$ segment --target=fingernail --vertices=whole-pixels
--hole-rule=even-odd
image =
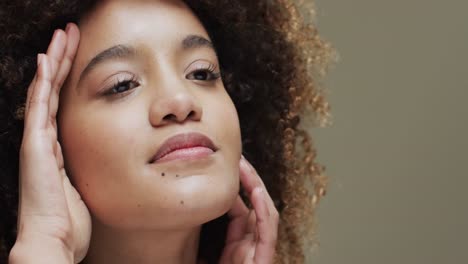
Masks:
[[[240,162],[240,166],[247,170],[249,169],[247,164],[246,163],[245,159],[242,159],[241,157]]]
[[[246,165],[248,168],[250,172],[254,173],[255,171],[255,170],[250,162],[246,159],[243,160]]]
[[[57,36],[59,31],[57,28],[54,32],[52,39],[55,39]]]
[[[71,23],[67,23],[65,31],[68,35],[69,30],[71,26]]]
[[[43,55],[44,54],[38,54],[37,57],[37,67],[39,67],[42,61]]]
[[[262,188],[260,187],[255,187],[252,192],[252,194],[256,192],[259,193],[257,194],[263,197],[262,192]]]

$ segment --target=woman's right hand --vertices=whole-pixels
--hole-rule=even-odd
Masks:
[[[28,89],[25,113],[23,137],[20,152],[19,183],[18,234],[14,247],[10,253],[10,263],[63,263],[80,262],[85,256],[89,245],[91,233],[91,218],[87,208],[76,189],[72,186],[64,168],[64,161],[60,144],[57,138],[57,123],[56,118],[59,102],[59,92],[70,70],[79,42],[79,29],[75,24],[69,23],[66,30],[56,30],[46,54],[38,54],[38,68],[35,76]]]

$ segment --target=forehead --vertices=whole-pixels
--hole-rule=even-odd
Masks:
[[[86,41],[88,36],[93,39],[106,40],[109,42],[123,42],[127,40],[135,41],[142,37],[148,41],[152,36],[160,41],[162,36],[166,36],[162,39],[168,39],[172,36],[194,34],[208,36],[199,20],[185,3],[181,1],[167,0],[113,0],[111,1],[101,1],[81,19],[79,26],[82,33],[82,40]]]
[[[96,6],[83,16],[79,23],[80,35],[80,42],[72,71],[76,74],[83,70],[84,66],[95,56],[104,50],[117,45],[127,45],[139,48],[152,53],[161,53],[170,52],[177,48],[186,36],[191,35],[197,35],[209,39],[208,35],[201,23],[188,6],[183,1],[165,0],[112,0],[110,1],[99,1]]]

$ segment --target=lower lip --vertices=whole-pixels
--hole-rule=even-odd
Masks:
[[[161,158],[155,161],[155,163],[157,163],[175,160],[197,159],[205,157],[215,152],[211,149],[206,147],[191,147],[193,148],[188,148],[180,149],[173,151],[167,154]]]

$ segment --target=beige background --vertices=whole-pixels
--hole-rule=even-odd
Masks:
[[[468,1],[402,0],[383,1],[367,0],[316,0],[318,11],[318,23],[321,33],[334,44],[341,58],[328,77],[327,84],[334,117],[333,126],[323,129],[312,129],[319,152],[319,160],[327,166],[330,182],[329,190],[319,209],[319,233],[320,247],[314,251],[307,263],[325,264],[446,263],[468,263],[468,24]]]

